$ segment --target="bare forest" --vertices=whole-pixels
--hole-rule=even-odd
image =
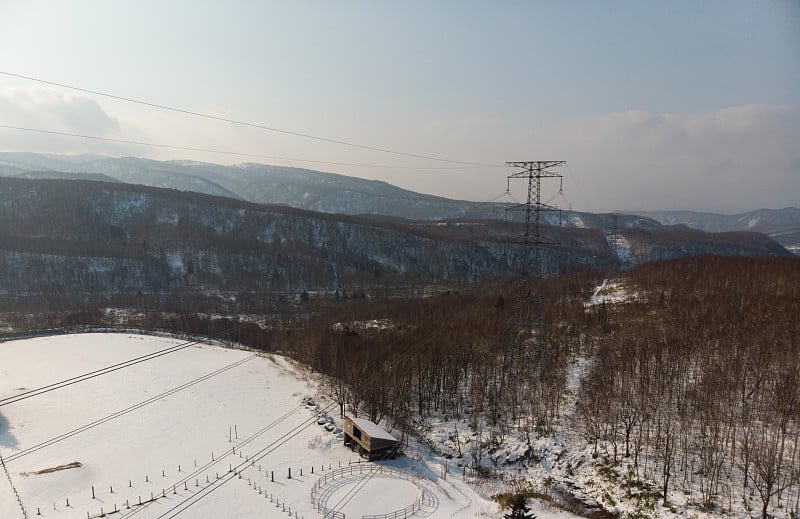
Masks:
[[[482,449],[471,449],[469,463],[480,471],[492,447],[511,436],[528,441],[574,427],[609,477],[631,496],[661,500],[669,507],[668,493],[680,489],[697,508],[709,511],[743,509],[756,511],[766,518],[770,513],[797,514],[800,491],[800,261],[777,260],[708,257],[655,263],[620,276],[631,297],[626,303],[585,306],[593,286],[601,279],[589,271],[551,279],[547,285],[546,351],[536,351],[528,337],[514,336],[515,288],[511,285],[488,287],[465,294],[449,293],[418,301],[338,307],[286,340],[286,348],[296,357],[328,376],[330,393],[340,402],[342,412],[362,413],[372,420],[387,418],[403,429],[425,435],[425,417],[438,414],[465,418]],[[574,415],[566,414],[567,366],[578,358],[589,362],[579,387]]]

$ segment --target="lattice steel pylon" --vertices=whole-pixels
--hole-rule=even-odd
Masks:
[[[514,328],[514,337],[524,365],[529,363],[525,341],[525,336],[529,330],[534,332],[534,347],[542,375],[547,371],[548,357],[544,341],[544,310],[543,297],[544,269],[541,250],[542,246],[558,244],[554,240],[544,237],[541,230],[541,212],[560,211],[557,207],[541,202],[541,183],[543,178],[564,178],[551,169],[564,165],[566,161],[524,161],[522,162],[505,162],[508,167],[521,168],[520,172],[507,176],[508,180],[515,179],[528,179],[528,190],[526,202],[510,207],[506,211],[520,211],[525,213],[523,241],[526,251],[523,263],[528,264],[528,251],[532,252],[530,283],[527,288],[524,280],[517,300]],[[525,315],[530,315],[532,309],[533,323]]]

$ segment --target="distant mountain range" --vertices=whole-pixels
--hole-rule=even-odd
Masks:
[[[377,296],[413,295],[432,286],[457,286],[499,276],[519,278],[520,272],[530,268],[526,246],[521,241],[523,224],[499,220],[462,218],[444,221],[409,220],[386,216],[329,214],[184,191],[113,182],[55,179],[0,178],[0,308],[20,308],[21,301],[36,301],[36,310],[67,308],[79,301],[103,305],[135,306],[144,301],[162,308],[190,310],[264,311],[264,303],[279,294],[297,294],[304,290],[370,294]],[[542,257],[547,272],[560,272],[589,267],[603,270],[692,255],[790,256],[785,249],[763,234],[747,232],[711,234],[682,227],[665,227],[644,218],[645,227],[620,228],[614,240],[600,228],[546,226],[545,232],[559,243],[544,249]]]
[[[131,157],[112,158],[90,155],[69,156],[0,152],[0,176],[25,178],[82,179],[151,186],[232,198],[260,204],[284,204],[295,208],[324,213],[358,215],[381,215],[420,220],[486,219],[506,220],[521,214],[507,212],[508,203],[485,203],[450,199],[413,192],[382,182],[304,169],[255,164],[228,166],[187,161],[158,161]],[[792,207],[778,210],[763,209],[735,216],[675,211],[650,212],[632,211],[615,215],[580,212],[545,213],[545,222],[551,225],[572,228],[598,228],[608,233],[615,229],[643,229],[654,230],[677,225],[708,232],[748,231],[766,234],[791,251],[800,254],[800,209]]]
[[[800,254],[800,209],[793,207],[788,207],[781,209],[760,209],[736,215],[722,215],[710,213],[678,211],[633,212],[642,216],[656,220],[665,225],[671,225],[682,224],[694,229],[702,230],[708,232],[721,232],[744,231],[759,232],[769,236],[795,254]]]

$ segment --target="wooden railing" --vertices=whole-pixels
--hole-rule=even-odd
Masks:
[[[419,484],[419,479],[411,474],[391,467],[359,464],[340,468],[327,473],[318,479],[311,491],[311,500],[316,510],[326,519],[345,519],[345,514],[329,509],[318,501],[318,495],[320,491],[328,482],[339,478],[358,474],[370,477],[381,474],[405,479],[415,484],[419,490],[420,495],[416,500],[405,508],[384,514],[370,515],[364,515],[361,519],[406,519],[411,516],[423,506],[425,496]]]

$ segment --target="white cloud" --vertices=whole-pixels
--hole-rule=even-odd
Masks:
[[[0,89],[0,124],[18,127],[104,137],[119,138],[120,124],[117,118],[107,113],[95,99],[87,96],[63,92],[41,87]],[[48,153],[118,153],[121,147],[113,143],[86,140],[76,138],[0,128],[3,149],[13,151],[30,151]]]
[[[800,108],[787,106],[743,105],[712,112],[692,114],[662,113],[640,110],[569,119],[546,127],[541,121],[514,121],[489,115],[417,126],[389,125],[376,132],[377,146],[477,162],[501,163],[506,160],[566,160],[564,189],[575,210],[656,209],[706,210],[733,213],[763,207],[800,206]],[[344,162],[427,165],[443,165],[334,145],[151,109],[103,101],[103,106],[95,98],[41,88],[0,89],[0,123],[59,131],[180,146]],[[0,147],[5,150],[57,153],[94,153],[114,156],[131,155],[160,159],[183,158],[228,164],[249,161],[292,165],[384,180],[402,187],[452,198],[487,200],[503,192],[507,170],[420,171],[348,167],[193,152],[17,132],[0,128]],[[208,111],[232,118],[242,118],[222,107],[207,107]],[[298,121],[299,131],[307,129]]]
[[[37,125],[52,130],[98,135],[103,135],[119,130],[119,123],[115,118],[107,114],[97,101],[90,97],[60,92],[44,88],[33,87],[0,90],[0,117],[5,124],[24,126]]]
[[[557,151],[556,156],[567,158],[571,177],[568,183],[576,204],[593,210],[630,209],[690,209],[735,212],[764,207],[781,207],[800,203],[800,109],[780,106],[746,105],[702,114],[682,114],[635,111],[571,120],[538,137],[548,147]]]

